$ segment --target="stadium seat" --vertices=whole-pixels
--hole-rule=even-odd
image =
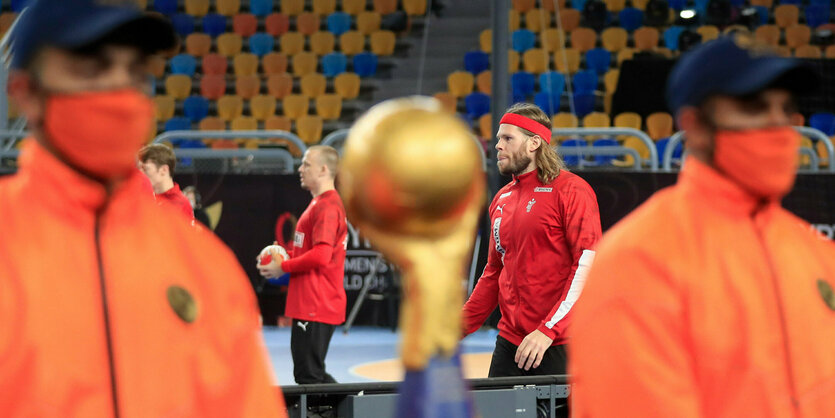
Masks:
[[[335,38],[334,34],[328,31],[318,31],[310,36],[309,40],[311,52],[315,53],[317,55],[322,56],[333,52],[335,47]]]
[[[826,135],[830,137],[835,136],[835,114],[828,112],[820,112],[814,113],[809,117],[809,126],[822,132]]]
[[[599,74],[605,74],[609,69],[612,59],[611,52],[602,48],[595,48],[586,52],[585,59],[587,68],[596,72]]]
[[[644,12],[636,8],[632,7],[627,7],[619,12],[618,16],[620,27],[627,31],[631,32],[643,26],[644,22]]]
[[[679,39],[682,33],[686,28],[682,26],[671,26],[664,31],[663,35],[664,43],[665,47],[672,51],[676,51],[679,47]]]
[[[250,113],[257,121],[264,121],[269,117],[275,115],[277,105],[277,101],[275,97],[268,95],[256,95],[250,99]]]
[[[706,42],[715,39],[719,36],[719,31],[717,27],[712,25],[704,25],[697,28],[696,32],[702,36],[702,42]]]
[[[565,87],[565,75],[555,71],[550,71],[541,74],[539,77],[539,90],[543,91],[552,92],[550,93],[561,95]]]
[[[485,29],[480,33],[479,38],[479,44],[481,51],[482,51],[488,54],[492,53],[492,29]]]
[[[178,4],[177,0],[155,0],[153,3],[155,11],[165,15],[171,15],[177,13]],[[18,13],[23,10],[28,0],[21,0],[16,2],[17,8],[12,4],[12,10]]]
[[[672,135],[674,126],[672,117],[669,113],[663,112],[658,112],[648,115],[646,119],[647,133],[653,141],[658,141],[664,138],[667,138]]]
[[[636,30],[633,34],[633,38],[636,49],[640,51],[647,51],[655,49],[658,45],[660,35],[658,29],[651,27],[644,26]]]
[[[533,9],[536,5],[536,0],[512,0],[512,8],[518,12],[523,13]]]
[[[603,79],[605,91],[608,93],[614,93],[617,87],[617,84],[619,80],[619,69],[612,69],[605,73]]]
[[[811,30],[809,26],[802,24],[796,24],[785,28],[785,42],[788,47],[793,48],[797,48],[804,45],[808,45],[811,40]]]
[[[579,27],[581,15],[579,10],[575,9],[561,9],[559,17],[560,21],[560,27],[566,32],[570,32]]]
[[[635,52],[636,52],[634,48],[625,48],[618,52],[617,57],[617,62],[616,66],[619,67],[623,64],[624,61],[633,59]]]
[[[230,130],[237,131],[253,131],[258,129],[258,125],[257,121],[254,117],[248,116],[239,116],[232,120],[230,124]]]
[[[301,33],[295,32],[287,32],[280,36],[279,41],[281,52],[288,56],[294,56],[304,50],[305,42],[305,38]]]
[[[408,15],[413,16],[422,16],[426,14],[427,6],[427,0],[403,0],[402,6],[404,10]]]
[[[220,97],[225,94],[226,88],[226,81],[224,75],[215,75],[209,74],[203,76],[200,81],[200,88],[201,96],[205,97],[210,100],[216,100]]]
[[[596,90],[598,82],[598,76],[594,71],[588,70],[578,71],[573,77],[572,82],[573,91],[579,93],[592,93]]]
[[[641,117],[638,113],[632,112],[624,112],[619,114],[615,117],[613,122],[613,126],[641,130],[642,126],[642,121]]]
[[[555,92],[541,91],[536,93],[534,97],[534,103],[543,110],[546,114],[551,115],[555,114],[559,111],[561,99],[561,95]]]
[[[360,88],[361,84],[359,76],[351,72],[344,72],[335,77],[333,82],[335,93],[340,95],[344,100],[348,100],[357,98],[360,92]]]
[[[485,114],[490,113],[490,96],[479,92],[472,92],[464,98],[465,107],[468,119],[473,121]]]
[[[201,57],[209,53],[211,49],[212,43],[211,37],[209,35],[202,33],[192,33],[185,38],[185,52],[193,56]]]
[[[817,152],[820,167],[829,167],[829,153],[823,141],[816,141],[815,148]]]
[[[580,27],[570,32],[570,43],[572,48],[577,49],[580,53],[584,53],[589,50],[595,48],[597,40],[597,33],[592,29],[584,27]]]
[[[595,165],[602,166],[611,165],[619,155],[613,154],[608,155],[595,155],[593,160]],[[611,147],[621,145],[615,140],[610,138],[596,139],[591,146],[596,147]]]
[[[17,17],[17,13],[13,12],[4,12],[0,14],[0,36],[4,35],[10,28],[15,21]]]
[[[197,63],[196,59],[192,56],[188,54],[180,54],[175,56],[170,60],[171,74],[180,74],[192,77],[196,71]]]
[[[164,130],[167,131],[192,130],[192,124],[191,120],[185,117],[174,117],[165,122],[164,126]]]
[[[380,30],[381,18],[380,13],[367,11],[361,13],[357,15],[356,22],[356,26],[357,30],[364,35],[369,35],[374,32]]]
[[[364,52],[355,55],[353,58],[353,66],[354,72],[358,74],[361,77],[366,77],[375,75],[377,70],[377,57],[374,53]]]
[[[584,128],[607,128],[611,126],[611,121],[609,115],[605,113],[599,112],[591,112],[582,118],[582,123]]]
[[[479,73],[475,78],[476,90],[483,93],[488,94],[492,94],[492,73],[490,70],[486,70]]]
[[[772,46],[776,46],[779,44],[780,36],[780,28],[775,25],[763,25],[758,27],[757,27],[754,33],[755,38],[760,41]]]
[[[175,110],[176,110],[174,97],[166,95],[158,95],[153,97],[155,108],[155,116],[157,120],[163,122],[168,120],[174,117]]]
[[[264,21],[265,31],[269,34],[276,37],[281,36],[288,32],[290,24],[288,16],[284,14],[278,13],[272,13],[265,17]]]
[[[373,3],[373,10],[378,13],[382,15],[386,15],[395,12],[397,9],[397,0],[373,0],[372,5]]]
[[[260,77],[256,75],[239,76],[235,81],[235,90],[237,95],[247,100],[260,93],[261,82]]]
[[[835,45],[830,45],[825,48],[824,53],[824,57],[828,59],[835,59]]]
[[[624,28],[612,27],[604,30],[600,35],[602,47],[612,53],[616,53],[627,47],[628,34]]]
[[[541,7],[546,10],[550,12],[555,12],[555,7],[559,7],[560,11],[568,7],[565,0],[553,1],[546,1],[541,1]]]
[[[304,35],[309,36],[316,32],[320,29],[321,24],[320,19],[318,15],[311,12],[303,12],[296,17],[296,30]]]
[[[363,52],[365,48],[365,36],[356,31],[349,31],[339,36],[340,51],[346,55],[351,56]]]
[[[342,97],[336,94],[322,94],[315,97],[316,114],[324,120],[336,120],[340,118],[342,109]]]
[[[666,0],[649,0],[644,9],[644,26],[656,27],[665,26],[670,20],[670,15],[671,15],[668,4]]]
[[[248,38],[248,43],[250,52],[259,57],[261,57],[273,51],[274,47],[274,37],[266,33],[257,33]]]
[[[332,32],[335,36],[339,36],[351,29],[351,17],[349,14],[342,12],[336,12],[329,15],[326,20],[326,23],[328,31]]]
[[[234,74],[239,77],[241,76],[254,75],[258,73],[258,58],[255,54],[249,53],[243,53],[236,55],[233,59]]]
[[[152,55],[149,59],[147,67],[147,71],[156,79],[162,78],[165,74],[167,63],[166,59],[159,55]]]
[[[509,30],[511,33],[516,30],[520,29],[520,20],[521,20],[519,12],[515,10],[510,10],[508,16],[509,26]]]
[[[536,40],[536,35],[531,31],[527,29],[518,29],[512,33],[512,41],[511,41],[513,50],[521,53],[525,51],[534,47]]]
[[[829,6],[824,5],[820,4],[811,4],[805,7],[805,12],[806,24],[810,27],[815,28],[821,25],[829,22],[830,14],[830,10]]]
[[[566,39],[565,33],[561,30],[556,28],[550,28],[543,30],[540,34],[540,45],[546,52],[552,53],[565,47]]]
[[[262,71],[267,75],[286,73],[288,66],[288,60],[285,54],[278,52],[272,52],[263,56],[261,60]]]
[[[230,121],[242,115],[243,113],[243,100],[240,96],[234,95],[224,95],[217,100],[217,112],[219,118],[225,121]]]
[[[311,115],[306,115],[299,118],[296,122],[296,132],[300,139],[307,144],[317,144],[321,140],[323,125],[322,117]]]
[[[327,81],[324,75],[317,73],[310,73],[301,77],[300,82],[300,88],[301,94],[310,98],[314,98],[325,93],[327,84]]]
[[[512,73],[518,71],[520,60],[519,53],[513,50],[508,50],[508,64],[509,72]]]
[[[354,16],[359,14],[366,10],[366,0],[342,0],[341,3],[342,11]]]
[[[273,12],[273,0],[249,0],[249,6],[250,12],[256,16],[261,17],[265,17]]]
[[[551,18],[552,14],[542,9],[532,9],[524,13],[524,19],[526,23],[526,29],[530,30],[535,33],[539,33],[543,30],[551,26]]]
[[[387,30],[379,30],[372,33],[369,38],[370,42],[371,51],[378,56],[389,56],[394,53],[396,42],[396,38],[394,32]]]
[[[291,119],[296,120],[303,116],[308,114],[309,108],[309,99],[307,96],[294,94],[286,95],[282,100],[282,107],[284,115]]]
[[[579,70],[581,53],[575,48],[568,48],[557,51],[553,55],[556,70],[562,73],[575,73]]]
[[[587,141],[583,139],[568,139],[560,144],[560,148],[569,149],[581,147],[587,147],[588,145]],[[562,155],[562,158],[566,165],[573,166],[578,165],[582,156],[570,154],[572,155]]]
[[[590,113],[594,110],[595,106],[596,99],[594,94],[590,93],[585,93],[574,91],[573,96],[575,111],[576,115],[581,118]]]
[[[183,13],[178,13],[170,16],[171,23],[175,30],[177,34],[184,38],[190,34],[194,32],[195,28],[194,21],[194,17],[190,15]]]
[[[821,49],[815,45],[803,45],[796,48],[794,56],[797,58],[812,59],[821,59],[823,56]]]
[[[606,7],[609,12],[616,13],[622,11],[626,6],[626,0],[604,0]]]
[[[492,117],[490,113],[483,115],[477,120],[479,133],[481,138],[492,138]]]
[[[275,114],[268,117],[264,120],[264,126],[265,130],[278,130],[285,131],[289,132],[291,129],[292,121],[285,116],[281,115],[275,115]]]
[[[465,54],[464,59],[464,66],[465,70],[473,74],[477,75],[484,71],[489,69],[489,55],[481,51],[470,51]]]
[[[321,16],[328,15],[335,12],[336,8],[336,0],[313,0],[312,5],[312,11],[317,14]]]
[[[293,79],[291,75],[285,72],[286,73],[277,73],[267,76],[267,90],[269,94],[278,99],[282,99],[292,93],[293,85]]]
[[[248,37],[256,33],[257,29],[258,23],[257,19],[254,14],[248,13],[241,14],[236,14],[233,18],[232,22],[233,28],[233,32],[243,37]]]
[[[777,26],[781,28],[785,28],[798,23],[799,15],[799,10],[798,6],[791,4],[783,4],[774,8],[774,19]]]
[[[646,144],[638,138],[633,136],[628,136],[623,141],[622,147],[630,148],[638,152],[639,157],[643,160],[649,160],[650,156],[650,151]],[[621,157],[612,161],[612,165],[623,167],[634,167],[634,157],[630,155],[624,155]]]
[[[221,55],[228,57],[232,57],[240,53],[242,49],[242,39],[240,35],[233,33],[225,33],[217,37],[216,41],[217,45],[217,52]]]
[[[551,117],[553,129],[576,128],[579,126],[579,122],[578,118],[574,114],[567,112],[561,112],[556,114]],[[559,135],[553,137],[552,144],[556,144],[560,141],[567,139],[567,137]]]
[[[186,75],[176,74],[174,75],[169,75],[165,81],[165,86],[166,94],[176,99],[180,100],[184,99],[190,95],[192,89],[191,82],[191,77]]]
[[[206,33],[212,37],[216,37],[226,32],[227,21],[225,17],[219,14],[215,13],[209,13],[203,16],[202,23],[202,28],[204,33]]]
[[[447,90],[455,97],[460,98],[472,93],[473,89],[474,77],[471,73],[464,71],[456,71],[448,75],[447,80]]]
[[[515,96],[529,96],[534,93],[535,85],[535,78],[533,74],[524,71],[520,71],[511,75],[511,82],[512,94]]]
[[[208,115],[209,111],[209,101],[204,97],[197,95],[192,95],[184,100],[183,105],[183,110],[184,116],[190,119],[193,123],[197,123]]]
[[[215,8],[217,13],[225,16],[233,16],[240,12],[241,0],[216,0],[215,4]],[[252,3],[252,0],[249,2]]]
[[[549,69],[549,56],[543,49],[537,48],[526,50],[522,58],[523,64],[523,68],[525,71],[537,74],[543,73]]]
[[[290,16],[296,16],[304,12],[305,0],[281,0],[283,1],[277,2],[280,8],[281,13]]]
[[[457,114],[457,98],[449,92],[438,92],[432,96],[441,103],[442,109],[449,113],[453,114]]]
[[[322,71],[326,77],[331,78],[343,73],[347,70],[347,58],[345,54],[338,52],[333,52],[322,57],[321,61],[322,67]]]
[[[225,121],[218,117],[211,116],[203,119],[198,123],[198,129],[202,131],[219,131],[226,130],[226,125]],[[212,140],[207,138],[206,140]]]
[[[663,159],[665,151],[670,139],[667,137],[659,140],[656,143],[657,152],[659,159]],[[672,156],[674,160],[679,160],[682,158],[683,150],[683,143],[679,142],[673,152]]]
[[[311,73],[316,72],[318,65],[318,59],[316,55],[310,52],[301,52],[292,57],[293,73],[294,76],[299,77]]]
[[[606,5],[603,1],[597,0],[588,0],[582,8],[583,22],[584,20],[583,26],[593,29],[596,31],[600,31],[608,25],[611,16],[607,9]]]

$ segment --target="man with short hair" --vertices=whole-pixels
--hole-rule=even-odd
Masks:
[[[149,144],[142,148],[138,154],[140,171],[148,178],[152,186],[158,203],[171,207],[181,212],[190,219],[194,219],[194,213],[191,204],[182,191],[177,183],[172,180],[176,164],[176,157],[173,150],[164,144]]]
[[[781,57],[743,34],[708,42],[686,53],[675,66],[668,81],[667,100],[686,136],[685,146],[689,153],[676,185],[659,192],[607,232],[600,245],[583,297],[578,303],[571,339],[574,414],[583,417],[835,417],[835,245],[811,230],[810,225],[782,208],[779,201],[791,190],[796,175],[800,137],[789,121],[796,109],[792,98],[814,89],[819,76],[801,62]]]
[[[263,277],[277,277],[290,272],[285,315],[293,319],[291,335],[291,352],[294,364],[294,377],[298,384],[321,383],[336,383],[335,379],[325,371],[325,359],[335,326],[345,321],[346,307],[346,296],[344,288],[344,267],[347,243],[347,222],[343,203],[334,186],[339,156],[333,147],[319,145],[308,148],[304,155],[299,169],[301,186],[310,192],[313,198],[297,223],[292,251],[288,251],[291,258],[280,263],[273,263],[267,266],[257,265]],[[277,253],[272,258],[277,259]]]
[[[162,210],[145,190],[148,182],[136,167],[136,153],[148,139],[154,116],[145,67],[148,55],[176,47],[176,35],[168,22],[115,1],[87,0],[31,0],[11,34],[12,69],[8,84],[10,93],[28,122],[33,136],[24,142],[18,173],[0,180],[0,413],[4,417],[64,416],[68,417],[211,416],[238,417],[285,416],[281,391],[277,391],[260,332],[256,300],[250,284],[234,255],[211,232],[182,223],[181,215]]]
[[[500,190],[489,207],[492,235],[487,264],[463,310],[464,334],[472,333],[478,329],[498,304],[502,315],[499,325],[499,332],[489,371],[489,377],[561,374],[566,373],[566,329],[569,324],[573,305],[581,293],[587,270],[594,257],[594,247],[601,234],[598,205],[594,191],[582,178],[565,170],[563,162],[551,145],[551,121],[544,111],[534,105],[521,103],[513,106],[502,117],[497,135],[498,169],[504,175],[512,175],[514,180]]]

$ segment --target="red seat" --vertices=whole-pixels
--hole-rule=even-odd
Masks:
[[[212,100],[216,100],[225,94],[226,88],[226,83],[225,76],[221,75],[210,74],[203,76],[200,82],[200,87],[201,95],[206,98]]]
[[[290,25],[288,16],[280,13],[272,13],[266,17],[264,21],[265,27],[267,33],[273,36],[279,36],[289,31],[289,27]]]
[[[228,66],[228,60],[224,57],[215,53],[211,53],[204,56],[202,60],[202,71],[204,75],[221,75],[226,74]]]
[[[242,14],[238,14],[233,17],[233,32],[237,33],[243,37],[248,37],[254,34],[257,30],[258,23],[256,18],[253,14],[249,13],[244,13]]]

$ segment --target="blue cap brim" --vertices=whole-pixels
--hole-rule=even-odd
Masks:
[[[793,60],[777,57],[761,58],[756,66],[750,66],[745,70],[729,76],[720,90],[714,93],[736,96],[751,94],[773,85],[779,81],[786,80],[779,86],[788,89],[794,94],[804,94],[813,91],[819,80],[818,74],[810,67],[801,61]]]

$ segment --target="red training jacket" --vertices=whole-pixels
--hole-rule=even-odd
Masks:
[[[173,207],[183,213],[190,219],[194,219],[193,210],[189,201],[182,192],[178,184],[174,183],[173,187],[165,192],[155,195],[156,199],[161,205]]]
[[[489,208],[492,228],[492,236],[487,265],[472,294],[463,309],[464,335],[477,331],[498,303],[502,314],[499,326],[499,335],[518,346],[527,335],[537,329],[554,340],[553,345],[565,344],[571,309],[581,293],[587,272],[594,257],[593,247],[602,235],[596,195],[590,186],[579,176],[564,170],[549,184],[540,183],[536,170],[517,177],[499,191]]]

